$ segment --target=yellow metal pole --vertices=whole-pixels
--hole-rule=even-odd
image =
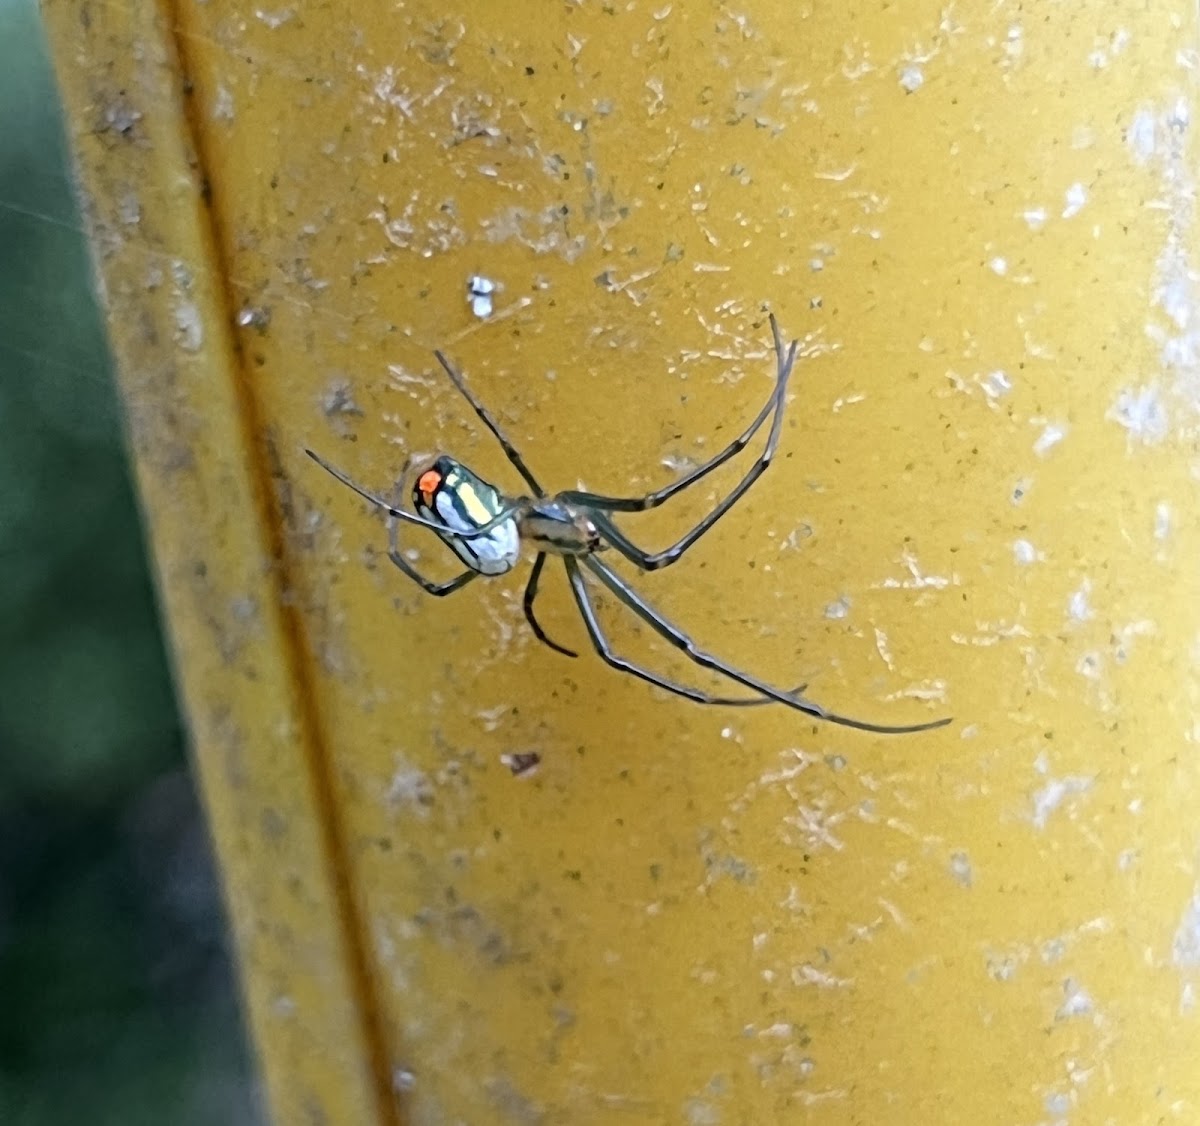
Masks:
[[[289,499],[269,460],[269,430],[246,383],[230,321],[228,265],[213,240],[206,181],[183,110],[186,87],[172,27],[152,6],[50,2],[44,8],[78,164],[79,185],[126,408],[127,429],[194,748],[194,759],[218,847],[248,1005],[277,1121],[396,1122],[397,1118],[349,882],[327,758],[313,719],[313,702],[296,643],[297,621],[288,604],[279,518]]]
[[[1197,392],[1193,144],[1197,13],[1186,5],[792,5],[362,3],[248,8],[220,0],[158,11],[46,0],[181,680],[238,936],[252,1017],[278,1121],[541,1122],[1193,1122],[1200,1113],[1200,886],[1197,879],[1195,460]],[[714,453],[751,419],[772,386],[766,308],[804,342],[777,461],[748,497],[675,567],[633,581],[704,647],[842,713],[898,724],[954,713],[949,729],[889,738],[820,725],[782,707],[705,710],[621,675],[593,656],[557,569],[546,571],[538,616],[575,661],[539,645],[523,622],[520,576],[429,599],[389,564],[379,515],[302,456],[307,445],[382,493],[414,454],[443,448],[510,491],[523,486],[430,355],[446,350],[549,487],[645,492]],[[658,511],[621,521],[647,546],[672,540],[738,479],[732,467]],[[703,685],[707,681],[610,602],[603,617],[617,651]],[[405,530],[402,547],[441,579],[456,562],[421,530]]]

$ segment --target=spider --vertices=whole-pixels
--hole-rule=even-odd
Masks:
[[[509,497],[448,454],[439,455],[418,472],[412,495],[415,515],[396,507],[361,486],[310,449],[305,452],[333,476],[390,516],[390,561],[428,594],[443,598],[479,577],[505,574],[519,562],[523,540],[537,551],[523,596],[524,615],[538,640],[560,653],[573,658],[579,654],[551,639],[536,619],[534,606],[544,565],[551,554],[562,559],[576,605],[594,649],[608,665],[686,699],[707,705],[744,706],[778,703],[824,721],[875,733],[896,734],[930,730],[952,722],[947,718],[902,727],[876,724],[833,713],[802,696],[806,684],[790,690],[775,687],[699,648],[689,636],[655,609],[597,555],[611,548],[645,572],[673,565],[738,502],[770,464],[778,446],[787,386],[797,355],[798,340],[785,347],[775,318],[770,317],[778,373],[773,392],[749,426],[722,451],[667,486],[639,497],[614,497],[577,489],[547,495],[488,409],[471,392],[460,373],[439,350],[434,354],[454,385],[498,441],[508,459],[534,495]],[[660,506],[728,461],[748,444],[770,416],[771,423],[764,451],[729,494],[674,544],[658,552],[645,551],[616,526],[613,514],[642,512]],[[658,634],[695,664],[756,693],[753,698],[717,696],[677,682],[616,654],[600,625],[584,575],[585,571]],[[427,580],[401,553],[397,536],[401,523],[430,529],[462,560],[467,570],[445,582]]]

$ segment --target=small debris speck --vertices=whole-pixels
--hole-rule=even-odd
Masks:
[[[467,300],[470,305],[475,316],[484,319],[491,316],[494,308],[493,301],[493,296],[499,288],[496,282],[482,275],[473,275],[468,279],[467,288]]]
[[[239,327],[252,327],[261,333],[265,331],[271,322],[271,313],[269,308],[264,306],[245,305],[239,311],[236,319]]]
[[[500,755],[500,762],[509,768],[514,777],[518,777],[535,773],[541,761],[541,756],[536,752],[514,752]]]

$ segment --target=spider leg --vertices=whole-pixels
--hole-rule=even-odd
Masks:
[[[517,515],[523,507],[522,500],[508,500],[502,510],[484,525],[469,531],[459,531],[415,515],[393,506],[381,497],[367,490],[310,449],[305,449],[306,454],[329,473],[364,499],[385,511],[390,517],[414,526],[430,529],[441,535],[452,535],[466,541],[488,535],[500,525]]]
[[[782,410],[785,388],[793,366],[798,342],[794,340],[789,348],[785,349],[775,317],[772,313],[770,318],[778,371],[775,389],[756,417],[745,430],[726,447],[709,460],[663,488],[641,497],[615,497],[579,490],[568,490],[559,494],[559,499],[566,503],[600,509],[611,512],[639,512],[655,508],[698,481],[739,453],[756,434],[773,410],[777,414]]]
[[[769,697],[758,697],[748,698],[744,697],[730,698],[709,697],[708,703],[724,706],[759,706],[769,704],[775,704],[777,701]],[[807,682],[788,691],[787,695],[793,697],[799,697],[807,687]]]
[[[593,556],[586,556],[581,561],[610,592],[673,646],[685,653],[689,660],[776,701],[821,720],[865,731],[886,734],[912,733],[940,727],[952,721],[948,718],[913,725],[895,726],[873,724],[830,712],[815,703],[792,696],[700,649],[690,637],[655,610],[619,576]],[[656,683],[654,676],[625,662],[618,667]],[[581,579],[576,568],[573,574]],[[568,559],[568,571],[572,569]]]
[[[564,561],[575,600],[594,648],[602,659],[611,667],[639,678],[667,691],[701,704],[732,706],[751,706],[776,702],[770,698],[728,698],[718,697],[671,680],[614,653],[600,625],[584,580],[574,557],[566,556]]]
[[[673,544],[657,552],[648,552],[640,548],[619,529],[609,515],[602,511],[594,510],[588,514],[607,541],[620,553],[644,571],[653,571],[673,564],[727,513],[753,485],[771,463],[777,448],[781,430],[783,401],[788,377],[794,363],[796,345],[794,341],[785,359],[781,361],[781,377],[774,396],[775,412],[766,444],[760,456],[726,497],[698,523]],[[778,329],[773,322],[779,347]]]
[[[512,443],[504,433],[495,419],[483,404],[472,393],[460,374],[441,351],[435,351],[435,355],[454,385],[468,402],[474,411],[496,438],[510,462],[538,497],[544,497],[546,494]]]
[[[403,556],[399,548],[398,537],[399,524],[389,520],[389,560],[401,571],[429,594],[438,597],[443,597],[457,591],[477,577],[480,573],[469,569],[456,577],[440,583],[429,580],[419,573]]]
[[[579,656],[575,651],[559,644],[547,636],[537,620],[534,611],[534,601],[538,592],[538,583],[546,558],[546,552],[539,552],[533,564],[524,594],[523,604],[524,614],[536,637],[547,646],[560,653],[573,658]]]
[[[777,390],[777,407],[767,442],[760,456],[730,493],[697,524],[671,546],[656,552],[645,552],[618,529],[614,521],[605,512],[593,511],[589,515],[606,540],[619,552],[644,571],[653,571],[673,564],[727,513],[750,488],[768,467],[776,451],[780,434],[782,418],[782,401],[787,376],[794,354],[793,345],[783,379]]]

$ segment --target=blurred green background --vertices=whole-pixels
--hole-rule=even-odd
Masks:
[[[102,322],[95,304],[85,242],[72,190],[56,92],[37,7],[33,0],[0,0],[0,1123],[9,1126],[63,1124],[252,1124],[263,1120],[242,1026],[209,844],[187,766],[124,451]]]

